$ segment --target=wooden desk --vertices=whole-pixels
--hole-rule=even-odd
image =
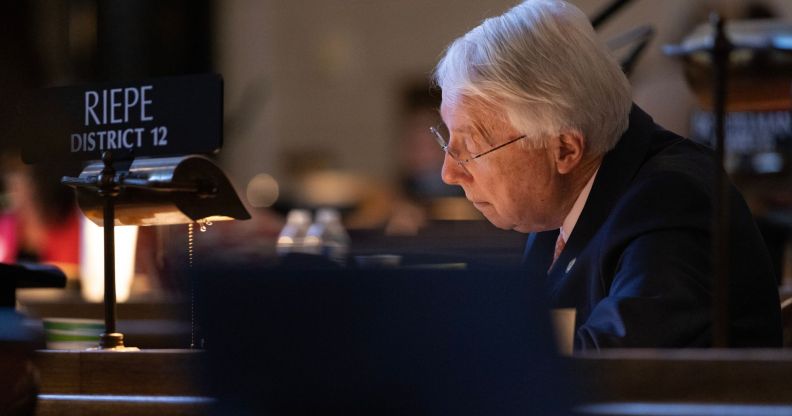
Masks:
[[[573,373],[578,376],[589,393],[588,402],[656,402],[743,403],[792,404],[792,350],[703,350],[613,350],[596,353],[579,353],[569,360]]]
[[[69,351],[40,350],[35,353],[35,363],[40,373],[40,389],[37,416],[94,415],[183,415],[206,415],[213,400],[204,396],[200,384],[203,377],[204,352],[185,350],[144,350],[136,352]]]
[[[628,411],[634,403],[650,403],[642,409],[655,409],[659,406],[672,409],[681,404],[705,405],[738,410],[746,405],[768,405],[771,410],[780,407],[792,409],[792,351],[780,350],[617,350],[579,354],[565,360],[585,390],[584,402],[590,405],[614,404]],[[38,416],[67,415],[206,415],[212,402],[201,389],[200,381],[204,376],[205,355],[202,351],[180,350],[146,350],[128,353],[44,350],[36,352],[35,361],[42,377]],[[618,414],[648,415],[650,413],[627,413]]]

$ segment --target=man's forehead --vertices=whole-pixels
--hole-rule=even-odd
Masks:
[[[507,116],[502,105],[476,97],[459,96],[452,99],[448,99],[444,96],[440,107],[441,115],[446,122],[453,124],[453,129],[467,129],[474,126],[478,126],[482,123],[499,123],[508,122]]]

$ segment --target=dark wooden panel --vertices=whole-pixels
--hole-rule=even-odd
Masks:
[[[611,350],[598,353],[577,354],[567,362],[582,385],[587,403],[618,402],[652,402],[671,403],[675,402],[728,403],[792,403],[792,351],[784,350]],[[203,368],[205,355],[202,351],[180,350],[145,350],[136,352],[37,351],[35,361],[41,373],[41,394],[153,395],[162,396],[203,396],[199,382],[205,374]],[[92,409],[104,408],[105,404],[84,404]],[[141,404],[136,402],[128,405],[130,409]],[[87,409],[84,414],[100,414]],[[147,409],[137,414],[149,414]]]
[[[200,351],[182,350],[145,350],[134,352],[76,351],[60,351],[43,350],[37,351],[35,361],[40,371],[41,383],[41,393],[150,395],[181,395],[185,396],[200,395],[200,381],[202,377],[204,353]]]
[[[792,396],[792,351],[784,350],[614,350],[598,353],[579,354],[569,361],[574,373],[579,376],[588,395],[587,400],[594,402],[632,402],[636,401],[659,402],[759,403],[791,403]]]
[[[51,393],[76,393],[80,391],[80,351],[61,351],[54,353],[43,351],[38,351],[34,357],[35,364],[38,369],[40,376],[40,391]]]

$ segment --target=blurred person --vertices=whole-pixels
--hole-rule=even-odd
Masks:
[[[425,83],[416,83],[405,89],[397,141],[399,168],[399,183],[395,190],[395,195],[389,203],[391,214],[385,228],[386,235],[415,235],[430,219],[447,218],[449,213],[444,211],[438,200],[462,199],[464,195],[459,188],[444,183],[437,173],[443,163],[443,154],[436,151],[436,147],[431,140],[431,133],[425,127],[439,125],[442,121],[437,110],[440,104],[440,91]],[[478,213],[468,209],[464,212],[468,217],[479,218]]]
[[[60,183],[58,175],[65,172],[51,166],[25,166],[8,156],[3,164],[3,181],[6,203],[0,215],[0,261],[10,263],[21,261],[39,262],[57,265],[70,277],[76,276],[79,259],[79,214],[74,199],[73,191]]]
[[[711,225],[714,163],[711,150],[664,130],[631,101],[630,85],[617,63],[597,37],[584,13],[567,2],[552,0],[527,0],[500,16],[488,19],[449,46],[434,72],[442,94],[441,114],[446,127],[433,130],[445,153],[442,175],[444,182],[460,186],[474,206],[496,227],[529,233],[523,259],[530,278],[545,280],[553,307],[577,309],[575,347],[582,350],[615,347],[704,347],[712,345],[712,302]],[[729,193],[731,215],[730,240],[730,346],[773,347],[782,344],[778,293],[766,248],[742,196],[731,186]]]
[[[402,187],[409,198],[419,201],[443,197],[463,196],[458,187],[446,185],[436,173],[443,163],[442,154],[438,154],[431,140],[430,132],[426,130],[427,125],[436,125],[442,122],[437,110],[440,104],[440,91],[427,85],[419,85],[408,89],[406,94],[400,136],[398,142]]]

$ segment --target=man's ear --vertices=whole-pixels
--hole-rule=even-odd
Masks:
[[[582,161],[585,148],[585,139],[580,132],[571,131],[561,133],[559,137],[558,147],[555,153],[556,163],[557,169],[560,174],[567,174],[574,170]]]

